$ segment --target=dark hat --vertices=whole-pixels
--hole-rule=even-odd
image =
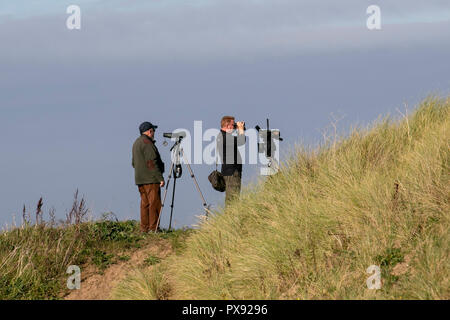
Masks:
[[[153,128],[154,129],[158,128],[156,127],[158,126],[151,124],[153,123],[148,122],[144,122],[139,126],[139,130],[141,134],[144,132],[145,132]]]

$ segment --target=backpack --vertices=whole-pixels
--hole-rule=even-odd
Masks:
[[[208,179],[212,185],[212,187],[216,190],[220,192],[224,192],[226,187],[225,180],[223,176],[219,171],[215,170],[208,176]]]

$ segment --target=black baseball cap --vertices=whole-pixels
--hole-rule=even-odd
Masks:
[[[144,122],[139,126],[139,130],[141,134],[144,132],[145,132],[153,128],[154,129],[156,129],[158,126],[151,124],[153,123],[148,122]]]

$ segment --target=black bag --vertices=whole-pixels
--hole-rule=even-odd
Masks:
[[[208,179],[212,185],[212,187],[216,190],[220,192],[224,192],[226,187],[225,180],[223,176],[219,171],[215,170],[208,176]]]

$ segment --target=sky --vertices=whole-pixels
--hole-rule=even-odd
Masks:
[[[167,168],[170,163],[170,146],[164,147],[162,133],[183,127],[193,132],[194,121],[202,120],[204,129],[217,128],[223,115],[233,115],[239,120],[246,120],[247,127],[264,126],[266,117],[271,119],[271,127],[280,129],[284,140],[280,146],[283,161],[295,144],[318,145],[334,118],[339,118],[338,129],[345,133],[351,125],[368,125],[381,114],[399,115],[399,111],[411,110],[429,94],[448,95],[450,90],[450,2],[407,0],[388,1],[278,0],[184,0],[75,0],[0,0],[0,226],[21,223],[23,204],[32,213],[39,198],[43,196],[45,213],[54,206],[58,218],[64,218],[76,189],[85,197],[93,217],[98,218],[104,212],[112,211],[121,219],[139,219],[139,197],[131,164],[131,147],[138,134],[138,125],[145,120],[159,125],[156,135],[157,144]],[[185,167],[184,174],[177,184],[174,212],[174,227],[195,226],[203,204]],[[207,178],[214,165],[191,165],[206,199],[215,209],[223,205],[224,194],[212,190]],[[81,8],[81,30],[68,30],[66,8],[74,3]],[[381,30],[368,30],[366,8],[374,3],[381,8]],[[243,179],[244,187],[260,178],[257,166],[245,164]],[[162,227],[168,227],[170,193],[162,218]]]

